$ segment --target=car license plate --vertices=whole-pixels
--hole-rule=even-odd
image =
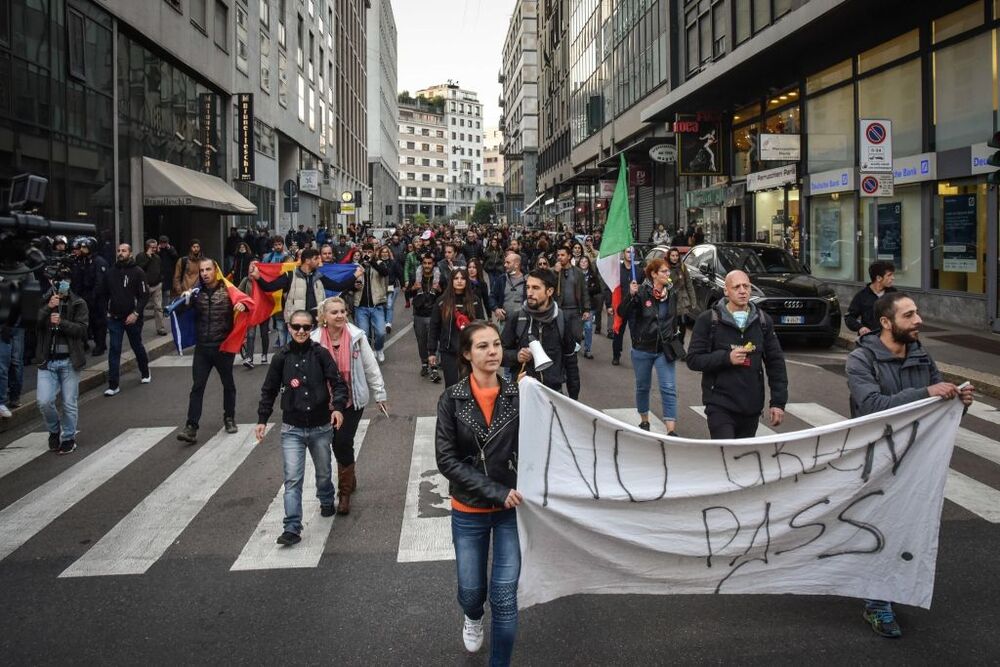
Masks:
[[[780,324],[795,325],[800,325],[805,323],[805,316],[797,315],[799,316],[780,316]]]

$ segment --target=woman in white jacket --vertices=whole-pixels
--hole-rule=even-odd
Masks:
[[[350,510],[351,496],[357,487],[355,468],[354,440],[365,406],[373,399],[387,415],[386,394],[383,378],[375,356],[364,331],[348,322],[346,301],[339,297],[332,297],[324,300],[319,309],[320,325],[312,334],[313,340],[323,345],[332,355],[349,389],[349,398],[342,426],[335,431],[332,444],[333,452],[338,464],[337,514],[348,514]]]

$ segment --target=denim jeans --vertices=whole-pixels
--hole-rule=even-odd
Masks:
[[[591,315],[588,319],[583,321],[583,347],[584,351],[589,353],[592,349],[592,345],[594,329],[594,311],[585,311],[591,313]]]
[[[469,513],[452,509],[452,534],[455,551],[458,580],[458,601],[466,616],[474,620],[482,619],[488,589],[492,615],[490,665],[510,665],[517,627],[517,591],[520,568],[520,555],[516,516],[516,510],[512,509],[488,513]],[[493,540],[492,572],[487,583],[487,576],[491,533]]]
[[[141,377],[149,377],[149,363],[148,356],[142,341],[142,320],[140,319],[131,325],[126,325],[123,319],[109,317],[107,323],[109,334],[108,373],[108,385],[110,389],[118,388],[120,379],[120,361],[124,336],[127,335],[131,348],[134,352]]]
[[[78,411],[78,401],[80,374],[74,369],[71,359],[49,360],[38,372],[36,398],[40,411],[49,433],[61,433],[61,442],[74,439],[77,431]],[[62,396],[63,414],[61,420],[56,405],[56,400],[61,391]]]
[[[355,309],[355,318],[357,326],[367,335],[370,329],[374,327],[374,351],[380,351],[383,349],[385,340],[385,309],[382,305],[370,307],[362,307],[360,306]]]
[[[0,339],[0,404],[5,405],[9,402],[19,400],[23,384],[23,367],[25,330],[19,327],[10,328],[11,341],[7,342]]]
[[[636,381],[636,409],[641,414],[648,414],[652,372],[655,366],[658,380],[662,406],[662,416],[664,420],[675,421],[677,416],[677,404],[675,378],[675,364],[668,361],[662,352],[658,353],[647,352],[633,348],[630,352]]]
[[[393,317],[394,305],[398,292],[399,289],[387,292],[387,300],[385,306],[385,322],[390,325],[393,323]]]
[[[288,343],[290,335],[282,315],[272,316],[271,321],[274,325],[274,327],[277,332],[276,347],[282,347]]]
[[[331,467],[331,440],[333,435],[331,423],[318,427],[308,428],[282,424],[281,429],[281,440],[284,475],[284,530],[298,535],[302,530],[302,492],[305,464],[305,453],[308,449],[314,465],[316,478],[317,496],[321,505],[332,505],[335,498]]]

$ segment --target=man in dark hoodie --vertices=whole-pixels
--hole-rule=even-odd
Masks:
[[[142,385],[151,382],[148,356],[142,341],[143,312],[149,296],[144,271],[135,264],[129,244],[123,243],[118,246],[116,263],[104,274],[105,285],[102,291],[103,299],[100,305],[107,314],[107,323],[109,334],[108,371],[108,388],[103,394],[108,397],[119,394],[120,364],[123,338],[127,335],[140,372]]]
[[[886,292],[873,303],[873,312],[877,320],[875,330],[860,337],[856,347],[849,355],[846,364],[847,381],[850,392],[852,418],[867,415],[933,396],[951,399],[957,397],[967,406],[973,402],[974,387],[966,385],[961,388],[944,381],[934,362],[919,342],[919,329],[922,322],[915,302],[903,292]],[[865,600],[863,616],[877,634],[891,638],[900,638],[901,632],[889,600]]]
[[[854,295],[845,318],[845,325],[860,337],[870,332],[879,330],[879,323],[873,309],[875,301],[884,294],[896,291],[893,286],[895,270],[894,264],[889,261],[879,260],[871,263],[868,269],[871,282]]]
[[[693,371],[702,372],[702,398],[712,439],[750,438],[755,436],[764,404],[764,369],[770,389],[770,424],[776,426],[782,422],[787,398],[787,374],[782,350],[769,317],[750,302],[751,284],[747,274],[738,270],[729,272],[725,280],[725,298],[697,317],[687,354],[687,365]]]

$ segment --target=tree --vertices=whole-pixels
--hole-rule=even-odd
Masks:
[[[488,224],[495,214],[495,208],[493,202],[485,199],[479,199],[476,204],[472,216],[472,222],[481,225]]]
[[[427,225],[428,220],[426,215],[418,212],[413,217],[413,223],[418,227],[422,227]]]

